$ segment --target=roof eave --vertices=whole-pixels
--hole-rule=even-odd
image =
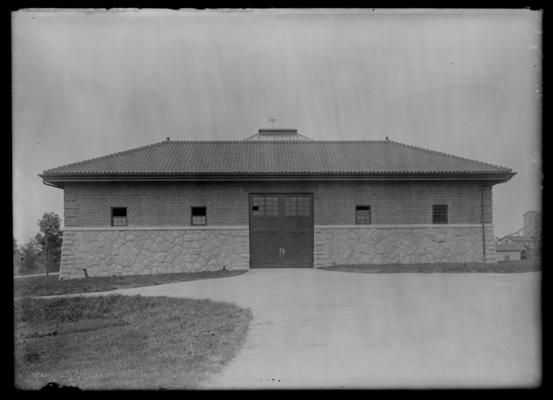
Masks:
[[[118,182],[141,181],[187,181],[191,182],[206,181],[232,181],[236,182],[253,181],[370,181],[440,181],[446,180],[481,181],[486,181],[492,184],[499,184],[509,180],[517,173],[511,172],[503,172],[499,173],[340,173],[312,174],[303,173],[287,174],[206,174],[68,174],[64,175],[58,174],[40,174],[44,184],[62,188],[64,183],[69,182]]]

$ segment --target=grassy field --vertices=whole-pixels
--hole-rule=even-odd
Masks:
[[[220,370],[225,363],[230,360],[244,342],[249,322],[252,317],[250,311],[231,304],[202,300],[113,295],[98,297],[80,297],[49,299],[24,298],[16,299],[14,304],[15,378],[16,387],[22,389],[38,389],[52,382],[65,386],[72,386],[84,389],[154,389],[161,388],[174,389],[195,388],[210,375]]]
[[[59,280],[58,276],[45,276],[14,279],[14,297],[27,296],[43,296],[108,291],[123,288],[157,285],[162,284],[195,280],[219,278],[234,276],[239,275],[247,271],[215,271],[213,272],[183,273],[127,276],[99,277],[65,280]]]
[[[541,262],[532,260],[524,260],[522,261],[513,261],[493,263],[444,263],[422,264],[378,264],[356,265],[340,265],[322,268],[323,270],[364,273],[468,273],[510,273],[540,271],[541,267]]]

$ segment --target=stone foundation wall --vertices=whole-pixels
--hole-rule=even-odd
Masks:
[[[475,224],[464,226],[428,226],[418,227],[414,226],[392,227],[346,227],[342,228],[334,227],[315,227],[314,238],[314,267],[322,267],[337,265],[415,263],[466,262],[495,262],[495,247],[493,237],[493,226],[485,225],[485,243],[483,239],[482,225]],[[484,243],[486,247],[486,254],[485,259],[483,249]]]
[[[228,270],[240,270],[249,268],[249,243],[248,228],[238,229],[128,230],[65,230],[63,240],[60,279],[83,278],[85,268],[89,276],[104,276],[210,271],[220,270],[224,267]]]
[[[249,268],[249,232],[247,227],[235,228],[217,228],[180,229],[71,229],[64,232],[60,273],[60,279],[82,278],[86,268],[88,276],[105,276],[210,271],[220,270],[224,267],[228,270],[243,270]],[[459,226],[449,225],[363,226],[314,226],[314,267],[321,267],[344,264],[369,264],[463,262],[496,262],[493,224]]]

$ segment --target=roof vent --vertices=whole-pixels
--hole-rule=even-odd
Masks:
[[[279,135],[297,135],[297,129],[259,129],[258,135],[263,135],[272,136]]]
[[[244,140],[246,141],[309,141],[314,140],[298,133],[298,129],[259,129],[258,134],[249,137]]]

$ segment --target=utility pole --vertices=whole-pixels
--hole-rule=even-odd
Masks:
[[[48,244],[46,240],[45,239],[46,245],[46,277],[50,276],[49,275],[49,262],[50,264],[49,253]]]

